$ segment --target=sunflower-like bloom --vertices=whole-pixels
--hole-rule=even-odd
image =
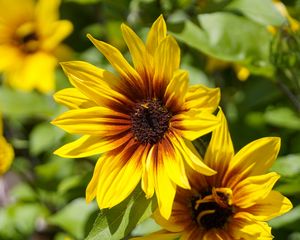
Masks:
[[[0,175],[4,174],[9,168],[11,164],[14,157],[14,152],[12,147],[6,140],[2,135],[3,129],[2,124],[1,113],[0,116]]]
[[[63,20],[58,20],[58,9],[60,2],[59,0],[40,0],[36,3],[32,0],[0,0],[0,72],[3,72],[5,81],[12,87],[26,91],[30,91],[36,89],[44,93],[55,90],[55,80],[54,71],[58,61],[57,56],[64,57],[67,52],[66,46],[59,44],[72,30],[72,25],[69,21]]]
[[[279,177],[276,172],[265,173],[273,163],[277,156],[280,146],[280,139],[276,137],[267,137],[256,140],[247,145],[235,154],[228,130],[226,120],[221,110],[218,114],[221,124],[213,133],[212,137],[204,158],[204,162],[210,167],[216,170],[217,174],[209,177],[201,175],[193,171],[189,172],[189,177],[191,185],[191,190],[178,188],[174,202],[171,217],[167,220],[163,218],[157,210],[153,215],[157,223],[161,225],[164,229],[145,237],[136,238],[136,240],[164,239],[197,240],[195,239],[212,240],[241,240],[272,239],[271,229],[265,221],[267,221],[277,216],[284,214],[292,208],[292,204],[288,199],[272,189]]]
[[[207,167],[201,160],[190,141],[213,130],[220,123],[213,113],[218,106],[220,95],[219,89],[212,89],[199,85],[188,87],[188,73],[179,68],[180,58],[180,50],[174,38],[166,35],[166,23],[161,15],[154,23],[149,32],[146,44],[127,26],[123,24],[121,28],[123,36],[131,54],[134,67],[130,65],[116,48],[106,43],[99,41],[88,35],[89,38],[102,54],[107,58],[119,76],[84,62],[65,62],[62,66],[74,88],[60,90],[55,96],[56,101],[66,105],[71,109],[55,119],[52,123],[70,133],[83,135],[81,138],[58,149],[55,153],[64,157],[84,157],[96,154],[102,154],[95,167],[94,173],[86,191],[86,198],[88,202],[96,197],[98,204],[100,208],[110,208],[124,200],[134,189],[140,181],[143,190],[148,198],[152,197],[155,191],[161,212],[164,217],[169,217],[176,190],[176,185],[186,189],[190,188],[185,169],[185,163],[200,174],[213,175],[215,171]]]

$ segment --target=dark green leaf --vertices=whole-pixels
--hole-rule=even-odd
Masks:
[[[30,134],[30,139],[29,143],[30,147],[30,151],[33,155],[37,155],[44,151],[50,150],[54,148],[53,147],[57,142],[64,134],[64,132],[56,127],[52,125],[48,122],[37,125]]]
[[[265,113],[264,117],[266,122],[272,125],[279,127],[288,128],[286,129],[300,130],[300,119],[298,115],[291,109],[287,107],[283,107],[279,108],[269,108]]]
[[[293,177],[298,175],[299,173],[300,175],[300,154],[291,154],[286,156],[280,157],[275,161],[271,169],[272,169],[272,171],[278,172],[281,176],[286,177]]]
[[[41,117],[45,118],[46,117],[53,117],[56,112],[58,108],[54,102],[51,96],[47,95],[43,95],[36,92],[25,92],[9,89],[10,88],[0,87],[0,111],[4,114],[10,117],[15,118]]]
[[[272,36],[265,27],[246,18],[229,13],[223,13],[202,14],[198,16],[201,28],[190,21],[186,21],[181,32],[177,33],[173,33],[178,39],[184,42],[188,45],[208,55],[225,61],[238,62],[248,67],[252,72],[267,75],[271,75],[273,71],[273,68],[269,62],[269,47]]]
[[[84,238],[85,230],[85,224],[90,215],[97,209],[97,207],[95,203],[87,204],[85,200],[85,199],[80,198],[74,200],[61,210],[54,215],[52,216],[48,219],[50,223],[56,225],[60,227],[72,235],[79,239],[83,239]]]
[[[152,214],[152,211],[156,205],[155,199],[146,199],[145,194],[142,190],[138,189],[133,194],[120,204],[116,206],[111,209],[106,209],[101,211],[96,220],[93,227],[86,240],[118,240],[122,239],[130,234],[137,224],[142,222]]]

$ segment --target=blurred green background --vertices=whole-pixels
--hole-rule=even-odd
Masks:
[[[271,0],[123,0],[116,1],[102,0],[63,0],[60,9],[61,19],[71,20],[74,26],[74,32],[64,42],[74,50],[72,60],[84,60],[106,69],[112,70],[110,65],[86,37],[88,33],[117,47],[130,59],[127,49],[121,35],[120,26],[122,22],[128,23],[144,40],[149,27],[161,13],[165,17],[169,31],[179,42],[181,49],[181,67],[188,70],[190,74],[190,84],[202,84],[213,87],[220,87],[222,96],[221,104],[227,117],[233,141],[237,150],[251,141],[264,136],[279,136],[282,140],[281,154],[272,169],[282,175],[276,187],[293,202],[294,208],[291,212],[270,222],[275,239],[290,240],[300,239],[300,70],[300,36],[297,27],[297,19],[300,15],[300,0],[281,1],[289,12],[290,17],[279,11]],[[148,220],[134,229],[135,225],[150,216],[152,202],[141,199],[141,205],[135,206],[137,193],[121,205],[116,207],[109,213],[100,214],[95,202],[87,205],[84,198],[86,186],[91,177],[96,158],[70,159],[62,159],[51,153],[64,143],[70,142],[72,137],[48,123],[65,109],[54,102],[51,94],[43,95],[37,92],[27,93],[12,89],[2,84],[0,88],[0,109],[4,116],[5,138],[14,145],[16,157],[10,171],[0,178],[0,240],[22,240],[26,239],[41,240],[53,239],[60,240],[84,239],[89,235],[88,239],[103,239],[92,230],[95,219],[105,227],[97,229],[105,234],[108,230],[105,226],[105,214],[115,219],[112,239],[126,239],[130,234],[137,235],[157,228],[152,220]],[[70,86],[60,67],[56,70],[57,90]],[[135,211],[139,209],[140,213],[133,217],[128,210]]]

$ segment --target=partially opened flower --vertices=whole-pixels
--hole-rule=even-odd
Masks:
[[[57,150],[56,154],[65,157],[84,157],[96,154],[102,154],[96,165],[92,179],[89,184],[86,193],[87,202],[96,197],[100,208],[110,208],[119,203],[127,197],[141,180],[142,188],[148,198],[156,194],[161,212],[164,217],[169,217],[177,185],[188,190],[190,186],[185,171],[185,163],[199,173],[207,175],[216,173],[205,165],[193,147],[190,141],[213,130],[220,123],[213,113],[218,105],[220,96],[219,89],[211,89],[200,85],[188,86],[188,72],[179,69],[180,55],[180,50],[174,38],[166,35],[166,23],[161,15],[155,22],[149,32],[146,45],[142,41],[129,27],[123,24],[121,28],[123,36],[131,54],[134,67],[130,65],[116,48],[108,44],[88,36],[97,48],[101,51],[118,73],[117,75],[84,62],[69,62],[61,64],[74,88],[62,90],[55,95],[56,101],[65,105],[72,109],[53,120],[54,124],[73,134],[84,135],[76,141],[68,144]]]
[[[271,229],[265,221],[269,220],[285,213],[291,209],[292,205],[288,199],[272,189],[279,177],[275,172],[265,173],[276,159],[280,146],[280,139],[275,137],[267,137],[256,140],[247,145],[235,154],[233,148],[226,121],[222,111],[217,114],[223,124],[214,131],[203,162],[218,172],[215,176],[206,177],[193,171],[188,175],[191,183],[191,189],[189,190],[178,188],[174,202],[171,217],[167,220],[161,217],[160,213],[157,210],[154,215],[156,222],[162,226],[163,230],[157,232],[145,237],[136,238],[142,240],[159,239],[202,240],[243,240],[272,239]]]
[[[0,175],[4,174],[9,168],[12,162],[14,156],[14,152],[12,147],[6,140],[3,136],[3,129],[1,115],[0,113]]]
[[[4,72],[4,80],[12,87],[28,91],[36,89],[44,93],[54,90],[55,84],[55,80],[54,71],[57,64],[57,56],[62,55],[66,52],[65,47],[59,43],[72,31],[72,24],[68,21],[58,19],[58,8],[61,0],[40,0],[36,2],[33,0],[0,0],[0,72]]]

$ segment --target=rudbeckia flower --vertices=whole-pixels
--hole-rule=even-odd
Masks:
[[[75,158],[98,154],[102,154],[96,164],[93,176],[86,190],[86,198],[88,202],[96,197],[98,204],[101,208],[111,208],[126,198],[134,189],[140,181],[143,190],[148,198],[152,197],[155,191],[161,213],[164,217],[169,218],[177,184],[186,189],[190,188],[185,169],[186,164],[199,173],[212,176],[216,172],[204,165],[190,141],[212,131],[220,123],[213,113],[218,106],[220,95],[219,89],[211,89],[200,85],[188,86],[188,74],[185,70],[179,69],[180,59],[180,49],[173,37],[167,35],[166,25],[162,15],[154,23],[149,32],[146,44],[127,26],[123,24],[121,28],[123,36],[131,54],[134,68],[130,65],[116,48],[89,35],[89,39],[108,60],[116,71],[117,75],[84,62],[77,61],[63,63],[62,66],[74,88],[60,90],[55,96],[56,101],[65,105],[72,109],[54,119],[53,124],[72,134],[82,134],[81,138],[58,149],[55,153],[63,157]]]
[[[144,237],[136,238],[134,240],[167,239],[194,240],[198,239],[209,240],[215,239],[222,240],[245,240],[272,239],[271,229],[266,222],[275,217],[284,214],[292,208],[291,202],[277,191],[271,190],[280,176],[274,172],[265,173],[276,159],[280,146],[280,139],[276,137],[270,137],[262,138],[252,142],[241,149],[238,153],[234,154],[233,146],[229,135],[226,121],[222,111],[217,114],[222,124],[214,131],[203,161],[210,167],[219,172],[213,176],[204,176],[199,174],[194,171],[189,172],[189,177],[191,185],[191,189],[189,190],[178,188],[174,202],[171,216],[168,220],[164,219],[158,211],[155,211],[154,218],[159,225],[164,229]]]
[[[5,82],[15,88],[26,91],[30,91],[36,89],[44,93],[55,90],[55,80],[54,71],[58,61],[57,56],[63,56],[66,51],[66,46],[59,44],[72,31],[72,25],[69,21],[63,20],[58,20],[58,9],[60,2],[59,0],[40,0],[36,3],[32,0],[0,0],[0,72],[4,72],[4,78]]]
[[[12,162],[14,156],[14,152],[12,147],[6,140],[2,135],[3,129],[2,125],[1,114],[0,115],[0,175],[4,174],[9,168]]]

